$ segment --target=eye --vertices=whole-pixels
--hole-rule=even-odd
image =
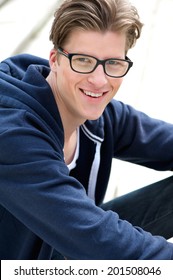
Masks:
[[[115,66],[119,64],[119,61],[115,60],[108,60],[107,63],[109,65]]]
[[[80,56],[75,56],[73,59],[75,62],[89,64],[93,62],[93,61],[90,57]]]
[[[117,69],[123,69],[127,67],[128,66],[126,62],[124,61],[113,59],[111,60],[107,60],[106,65],[108,66],[106,67]]]

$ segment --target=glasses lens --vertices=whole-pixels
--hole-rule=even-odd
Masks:
[[[129,66],[129,63],[127,61],[115,59],[110,59],[112,60],[107,60],[105,64],[105,70],[107,74],[108,75],[117,77],[121,77],[121,76],[125,75],[128,70]]]
[[[73,55],[72,59],[71,60],[71,65],[74,70],[78,72],[84,73],[88,73],[92,71],[94,68],[97,62],[98,61],[94,58],[89,56],[81,55]]]

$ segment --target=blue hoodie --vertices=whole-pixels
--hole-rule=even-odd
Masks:
[[[120,102],[112,100],[98,120],[88,121],[79,128],[79,154],[73,167],[70,171],[64,160],[63,150],[64,142],[64,134],[61,119],[50,87],[45,79],[50,70],[47,60],[29,55],[19,55],[3,61],[0,65],[0,259],[52,259],[56,250],[68,259],[161,259],[173,259],[173,245],[169,243],[162,237],[153,236],[149,233],[119,218],[118,214],[111,211],[105,211],[98,207],[104,197],[110,173],[112,158],[118,158],[159,170],[170,170],[173,166],[173,126],[151,118]]]

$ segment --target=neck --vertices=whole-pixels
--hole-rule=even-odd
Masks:
[[[66,164],[69,164],[72,160],[75,153],[77,142],[77,129],[83,122],[80,120],[74,117],[74,115],[69,113],[69,110],[64,106],[62,106],[61,102],[62,101],[58,99],[57,88],[56,89],[55,79],[52,78],[52,74],[47,77],[47,82],[48,82],[51,88],[54,95],[55,100],[61,117],[62,125],[63,123],[64,135],[64,155]]]
[[[64,131],[65,139],[66,140],[70,139],[72,134],[74,133],[79,126],[85,122],[85,120],[78,119],[78,118],[74,116],[74,114],[69,112],[68,108],[65,107],[57,92],[57,86],[55,82],[56,78],[52,75],[54,75],[51,71],[50,73],[46,79],[50,86],[52,90],[53,96],[54,94],[55,101],[57,105],[61,118],[61,119],[63,126]]]
[[[76,151],[77,141],[77,130],[74,130],[76,131],[72,131],[74,132],[67,135],[68,134],[65,134],[64,149],[64,156],[66,164],[70,164],[74,157],[75,151]]]

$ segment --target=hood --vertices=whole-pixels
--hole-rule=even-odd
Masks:
[[[23,109],[37,115],[46,121],[51,121],[51,126],[55,120],[59,122],[60,118],[56,103],[51,89],[45,78],[48,76],[50,70],[48,60],[43,59],[36,56],[31,55],[27,54],[23,54],[14,56],[5,60],[0,63],[0,105],[9,107]]]
[[[5,108],[24,110],[29,114],[31,114],[36,120],[41,122],[51,129],[52,133],[56,139],[62,143],[64,138],[63,128],[60,115],[54,97],[53,93],[49,85],[46,80],[50,70],[49,65],[47,60],[34,56],[26,54],[22,54],[20,55],[14,56],[5,60],[0,63],[0,107]]]
[[[35,56],[27,54],[20,54],[22,55],[18,55],[8,58],[0,63],[0,77],[6,77],[1,74],[3,73],[16,79],[21,80],[23,79],[27,70],[30,65],[40,65],[41,69],[46,71],[48,75],[49,71],[49,67],[48,60]]]

